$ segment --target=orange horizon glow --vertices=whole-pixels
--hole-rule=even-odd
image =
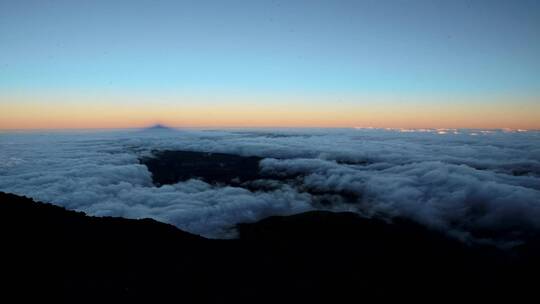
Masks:
[[[419,101],[387,101],[379,98],[376,102],[311,102],[299,100],[290,101],[286,99],[280,102],[265,100],[253,102],[248,99],[237,98],[232,101],[209,101],[205,99],[182,99],[182,102],[168,100],[160,102],[141,100],[137,102],[125,102],[104,98],[98,101],[69,102],[65,100],[41,100],[11,97],[11,102],[3,102],[0,98],[0,130],[68,129],[102,129],[139,128],[159,123],[174,127],[212,128],[287,127],[305,127],[348,128],[361,126],[379,128],[403,128],[414,129],[423,128],[522,129],[540,129],[540,105],[533,100],[525,100],[519,105],[501,102],[497,106],[472,102],[459,104],[444,102],[436,104]]]

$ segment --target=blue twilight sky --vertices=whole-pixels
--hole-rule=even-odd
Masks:
[[[272,1],[44,1],[0,0],[0,96],[8,96],[31,92],[35,94],[68,91],[80,94],[91,92],[162,94],[188,94],[213,91],[255,95],[282,94],[313,96],[320,94],[416,96],[540,96],[540,1],[340,1],[336,0]]]

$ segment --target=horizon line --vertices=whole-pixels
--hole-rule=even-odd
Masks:
[[[192,129],[196,130],[219,129],[225,130],[230,129],[350,129],[365,130],[412,131],[431,131],[466,130],[506,131],[511,132],[531,132],[540,131],[540,128],[523,128],[493,127],[482,128],[474,127],[391,127],[369,126],[180,126],[168,125],[160,123],[150,125],[133,127],[89,127],[83,128],[77,127],[55,128],[0,128],[0,132],[24,132],[47,131],[79,131],[92,130],[97,131],[101,130],[105,131],[124,130],[135,130],[148,129],[159,125],[160,126],[171,129]]]

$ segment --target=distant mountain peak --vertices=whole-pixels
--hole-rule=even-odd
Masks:
[[[169,127],[162,124],[158,124],[160,123],[156,124],[146,128],[148,130],[170,130],[173,129]]]
[[[162,124],[156,124],[142,129],[141,131],[146,132],[168,132],[177,131],[173,128]]]

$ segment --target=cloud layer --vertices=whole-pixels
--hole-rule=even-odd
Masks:
[[[150,217],[173,224],[182,229],[212,237],[226,237],[235,234],[230,228],[236,223],[255,221],[270,215],[285,215],[319,208],[354,211],[368,216],[385,217],[405,217],[465,239],[500,238],[507,240],[517,239],[524,233],[540,230],[540,132],[522,132],[467,130],[451,130],[293,129],[253,130],[72,132],[56,133],[0,133],[0,190],[20,194],[97,215],[109,215],[133,218]],[[260,165],[262,171],[273,175],[294,176],[294,185],[284,181],[257,181],[268,186],[265,191],[252,191],[239,187],[217,186],[194,180],[156,187],[152,184],[151,173],[137,159],[149,155],[153,149],[171,149],[227,153],[264,157]],[[321,204],[313,192],[334,193],[329,198],[331,203]]]

